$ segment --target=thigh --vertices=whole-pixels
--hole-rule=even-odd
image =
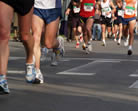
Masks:
[[[7,34],[10,34],[10,29],[12,21],[13,15],[13,8],[6,4],[0,1],[0,32],[3,31]]]
[[[93,20],[94,21],[92,18],[88,18],[88,20],[86,22],[86,27],[87,29],[91,29],[93,24]]]
[[[44,21],[38,16],[34,14],[32,20],[32,28],[33,36],[35,40],[39,40],[39,42],[42,34],[44,23]]]
[[[117,32],[118,28],[118,26],[119,25],[115,24],[114,29],[115,32]]]
[[[21,35],[24,34],[26,35],[30,33],[32,24],[32,19],[33,11],[33,7],[30,11],[30,12],[23,16],[19,15],[18,14],[19,20],[18,18],[19,22],[19,30],[21,34]],[[26,39],[28,38],[24,38],[26,36],[22,36],[23,37],[22,39]]]
[[[134,29],[136,24],[136,20],[133,20],[129,22],[129,32],[132,33],[134,32]]]
[[[45,32],[46,32],[45,35],[45,41],[47,41],[52,42],[56,37],[58,30],[60,17],[59,16],[56,20],[46,25]]]
[[[119,26],[119,32],[122,33],[122,23],[120,23]]]
[[[102,26],[102,32],[106,32],[106,25],[104,24],[102,24],[101,28]]]

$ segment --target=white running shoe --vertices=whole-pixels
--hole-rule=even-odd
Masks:
[[[46,61],[47,55],[49,50],[45,47],[46,48],[41,48],[41,54],[40,61]]]
[[[56,55],[57,53],[58,55],[58,53],[59,51],[59,54],[59,55],[63,56],[65,52],[64,45],[64,38],[60,36],[56,39],[59,41],[59,48],[57,50],[60,50],[58,51],[57,51]]]
[[[90,53],[89,49],[86,45],[85,53],[88,54]]]
[[[57,66],[58,65],[57,60],[61,57],[63,57],[65,52],[64,45],[64,41],[63,37],[59,36],[57,39],[59,42],[59,47],[55,49],[57,51],[53,52],[53,53],[51,57],[51,66]]]
[[[115,42],[118,40],[114,39]]]
[[[36,72],[34,66],[34,64],[26,64],[26,76],[25,77],[27,82],[29,83],[33,83],[34,79],[35,81]]]
[[[7,81],[4,76],[0,76],[0,94],[9,94],[10,92],[10,90],[9,90]]]
[[[56,53],[53,52],[51,58],[51,66],[57,66],[58,65]]]
[[[106,43],[107,42],[103,41],[102,46],[105,46],[106,48]]]
[[[32,82],[35,84],[40,84],[44,83],[44,79],[43,75],[40,70],[41,69],[36,69],[36,76],[34,81]]]
[[[121,39],[118,39],[118,40],[117,44],[120,45],[121,43]]]
[[[92,44],[90,40],[88,43],[88,47],[87,45],[88,49],[89,50],[87,51],[92,52]]]
[[[125,39],[124,46],[127,47],[129,43],[128,38],[126,41]]]
[[[125,45],[127,47],[129,44],[129,34],[124,43],[124,47]]]

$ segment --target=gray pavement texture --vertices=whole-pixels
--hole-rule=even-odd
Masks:
[[[64,58],[59,59],[59,66],[55,67],[50,66],[50,60],[51,50],[49,53],[46,60],[41,62],[41,70],[44,75],[45,83],[39,85],[29,84],[25,82],[24,74],[25,58],[25,54],[24,49],[21,43],[12,41],[9,42],[10,50],[10,54],[8,68],[8,81],[11,92],[9,95],[0,95],[0,111],[62,111],[138,111],[138,40],[136,35],[133,50],[133,55],[128,57],[127,52],[127,48],[123,44],[124,41],[122,39],[122,43],[120,46],[111,39],[107,39],[107,46],[105,47],[101,46],[101,41],[92,41],[93,51],[89,54],[85,54],[81,47],[79,49],[75,49],[75,42],[70,42],[72,43],[65,42],[65,46],[66,52]]]

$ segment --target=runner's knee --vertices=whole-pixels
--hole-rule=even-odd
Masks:
[[[45,46],[49,49],[53,48],[53,43],[49,41],[45,41]]]
[[[1,41],[5,40],[3,41],[7,40],[8,41],[10,37],[10,32],[8,32],[8,31],[4,29],[0,29],[0,41]]]
[[[30,32],[20,32],[21,40],[23,41],[27,41],[30,36],[31,36]]]

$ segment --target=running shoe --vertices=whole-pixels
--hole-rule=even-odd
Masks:
[[[36,69],[36,76],[34,81],[32,82],[35,84],[40,84],[44,83],[44,80],[43,75],[40,70],[41,69]]]
[[[83,37],[84,36],[80,35],[80,42],[83,42]]]
[[[1,76],[0,79],[0,94],[9,94],[10,92],[9,87],[8,89],[8,84],[6,79],[3,79],[5,78]]]
[[[132,53],[132,49],[128,49],[128,55],[132,55],[133,51]]]
[[[92,52],[92,44],[90,40],[88,43],[88,47],[87,45],[88,49],[89,50],[87,51]]]
[[[105,46],[106,48],[106,43],[107,42],[103,41],[102,46]]]
[[[90,52],[88,47],[86,46],[85,52],[87,53],[85,54],[89,54]]]
[[[55,52],[54,51],[51,57],[51,66],[57,66],[58,65],[57,60],[61,57],[63,57],[65,52],[64,45],[64,41],[63,37],[60,37],[60,35],[57,39],[59,42],[59,48],[57,48],[56,47]]]
[[[57,39],[59,42],[59,48],[57,48],[57,50],[56,54],[62,56],[63,56],[65,52],[64,45],[64,41],[63,37],[59,36]]]
[[[86,47],[85,42],[82,46],[82,49],[85,50],[86,50]]]
[[[78,48],[79,48],[80,43],[78,42],[77,42],[75,47]]]
[[[121,39],[118,39],[117,45],[120,45],[121,43]]]
[[[35,79],[36,75],[36,70],[35,72],[34,64],[26,64],[26,77],[25,75],[26,80],[28,83],[32,83]]]
[[[129,43],[128,38],[126,41],[125,39],[124,46],[126,46],[127,47]]]
[[[57,66],[58,64],[57,59],[58,59],[56,54],[57,53],[53,52],[51,58],[51,66]]]
[[[115,42],[118,40],[114,39]]]
[[[124,46],[126,46],[126,48],[129,44],[129,34],[128,36],[124,42]]]
[[[41,48],[41,56],[40,60],[43,61],[47,60],[46,59],[46,55],[47,56],[49,50],[45,47],[46,48]]]

